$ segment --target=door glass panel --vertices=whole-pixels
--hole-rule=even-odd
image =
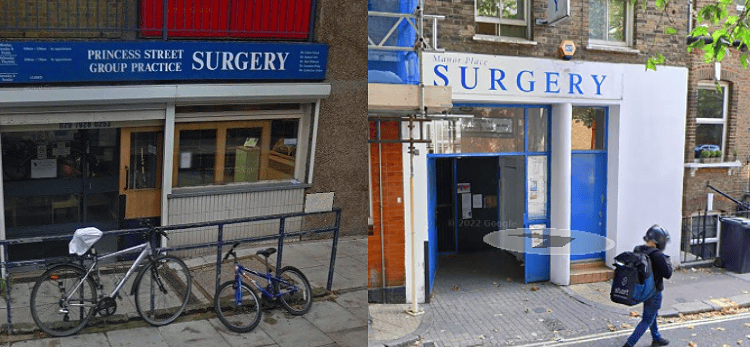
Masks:
[[[572,142],[571,144],[572,150],[604,150],[605,126],[605,110],[601,108],[587,107],[573,107],[572,111],[573,115],[572,130]]]
[[[472,118],[462,118],[457,123],[455,148],[450,152],[457,153],[483,153],[524,152],[524,108],[493,108],[475,107],[467,108],[459,107],[452,110],[452,114],[472,115]]]
[[[89,177],[95,178],[100,177],[115,177],[118,173],[119,159],[118,136],[117,129],[98,129],[94,130],[88,130],[88,136],[89,146],[87,159],[89,162]]]
[[[178,187],[196,186],[214,184],[214,167],[216,155],[216,148],[217,132],[214,128],[207,130],[184,130],[180,131],[180,143],[178,179]]]
[[[231,128],[226,130],[226,149],[224,183],[241,182],[254,182],[259,180],[259,176],[261,164],[261,150],[267,146],[261,143],[262,135],[262,128]]]
[[[158,132],[132,132],[131,137],[130,165],[127,169],[128,173],[127,181],[128,189],[152,189],[157,187],[158,143]]]
[[[548,118],[549,120],[547,109],[543,108],[530,108],[528,111],[528,117],[529,127],[528,134],[529,138],[528,143],[528,148],[529,152],[546,152],[548,149]]]
[[[528,190],[527,194],[528,200],[528,216],[529,220],[541,220],[547,218],[547,156],[528,156]]]

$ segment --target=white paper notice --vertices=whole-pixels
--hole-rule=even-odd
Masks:
[[[39,160],[35,159],[36,160],[31,160],[31,178],[53,178],[57,177],[57,166],[56,159],[43,159]]]
[[[462,218],[465,219],[471,219],[472,217],[472,202],[471,200],[472,198],[470,193],[463,193],[465,194],[461,194],[462,200]]]
[[[482,203],[483,202],[482,198],[482,194],[473,194],[473,208],[483,208]]]
[[[188,169],[192,167],[191,163],[192,153],[190,152],[182,152],[180,156],[180,168],[183,169]]]
[[[547,215],[547,160],[546,156],[530,156],[528,159],[528,213],[530,219],[545,219]]]

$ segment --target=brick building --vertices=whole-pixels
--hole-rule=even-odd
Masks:
[[[482,252],[496,252],[489,243],[514,254],[524,282],[549,281],[561,285],[606,279],[615,254],[639,244],[646,229],[656,223],[675,231],[680,229],[684,142],[684,115],[687,102],[687,58],[681,37],[663,34],[666,25],[686,34],[687,23],[666,23],[651,1],[645,9],[598,0],[560,2],[557,11],[547,10],[556,2],[521,0],[497,2],[481,0],[451,1],[428,0],[424,2],[426,52],[422,53],[420,78],[403,75],[399,69],[382,64],[388,55],[370,43],[370,92],[371,135],[375,110],[387,108],[391,104],[373,105],[373,86],[388,82],[392,92],[421,79],[427,88],[448,88],[451,101],[427,107],[424,131],[429,134],[431,143],[414,145],[418,150],[411,173],[408,146],[401,143],[402,167],[385,167],[400,178],[387,184],[403,185],[391,195],[371,183],[372,194],[402,205],[394,218],[380,224],[378,214],[373,213],[374,227],[370,240],[369,284],[372,301],[423,301],[430,296],[434,282],[439,281],[441,264],[450,264],[452,256],[468,256]],[[545,235],[575,237],[565,254],[535,250]],[[418,113],[418,99],[409,100],[406,93],[391,93],[391,102],[401,104],[407,113]],[[658,50],[669,62],[655,71],[644,71],[645,59]],[[514,246],[504,230],[521,228],[540,236],[524,237],[522,244]],[[675,18],[686,18],[688,7],[671,2],[666,10]],[[576,48],[571,60],[563,60],[558,53],[562,43],[566,49]],[[395,65],[411,66],[408,57],[390,56]],[[671,244],[666,251],[677,260],[678,245]],[[402,141],[411,134],[401,122]],[[370,26],[372,42],[380,29]],[[375,10],[380,1],[372,0],[369,11]],[[425,104],[434,99],[425,91]],[[434,32],[431,20],[439,20]],[[408,184],[413,174],[415,186]]]
[[[702,52],[694,52],[688,55],[689,78],[684,161],[685,165],[683,205],[683,251],[688,251],[687,257],[693,260],[695,255],[700,255],[704,258],[713,258],[719,255],[720,225],[717,216],[733,214],[738,210],[736,203],[707,187],[708,184],[738,200],[746,200],[750,187],[748,160],[750,153],[750,143],[747,131],[750,127],[750,119],[746,114],[750,107],[750,101],[744,97],[750,86],[750,78],[738,59],[742,52],[730,48],[730,54],[719,63],[704,63]],[[701,252],[695,243],[699,242],[703,221],[696,216],[709,214],[706,226],[706,248]],[[719,157],[708,159],[700,159],[703,150],[718,151],[722,152]],[[742,6],[729,6],[727,11],[742,11]],[[697,7],[707,4],[698,0],[693,5]]]
[[[366,118],[365,48],[350,44],[364,34],[364,1],[342,5],[335,1],[164,1],[140,0],[29,1],[21,3],[4,0],[0,2],[0,116],[3,176],[0,237],[13,238],[72,233],[79,226],[96,226],[103,230],[128,228],[145,219],[166,225],[304,211],[307,193],[333,193],[333,206],[342,208],[342,234],[364,234],[367,220]],[[66,244],[11,250],[11,259],[43,257],[66,252]],[[210,241],[216,230],[178,234],[170,240],[172,245]],[[278,232],[278,225],[243,226],[231,231],[236,236]],[[102,240],[102,249],[121,247],[124,240]]]

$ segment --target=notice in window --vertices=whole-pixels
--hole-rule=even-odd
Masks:
[[[465,194],[461,194],[462,200],[462,218],[465,219],[471,219],[472,217],[472,198],[471,193],[463,193]]]
[[[42,159],[40,160],[31,160],[31,178],[35,179],[38,178],[57,178],[57,163],[56,159]]]
[[[546,219],[547,215],[547,160],[546,156],[530,156],[528,159],[528,190],[527,194],[528,198],[528,211],[529,219]]]
[[[192,153],[190,152],[182,152],[180,156],[180,168],[183,169],[188,169],[192,167],[191,162],[192,157]]]

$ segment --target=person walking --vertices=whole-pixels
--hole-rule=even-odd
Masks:
[[[644,301],[642,319],[624,345],[624,347],[634,347],[642,335],[649,329],[652,336],[652,342],[651,346],[665,346],[669,344],[669,340],[662,337],[658,330],[656,318],[662,303],[662,292],[664,289],[663,278],[669,279],[673,271],[671,262],[669,256],[663,253],[667,243],[670,241],[669,233],[663,228],[658,225],[654,225],[647,230],[646,234],[643,238],[646,244],[636,247],[635,251],[645,253],[649,255],[651,262],[655,285],[655,291],[653,295]]]

